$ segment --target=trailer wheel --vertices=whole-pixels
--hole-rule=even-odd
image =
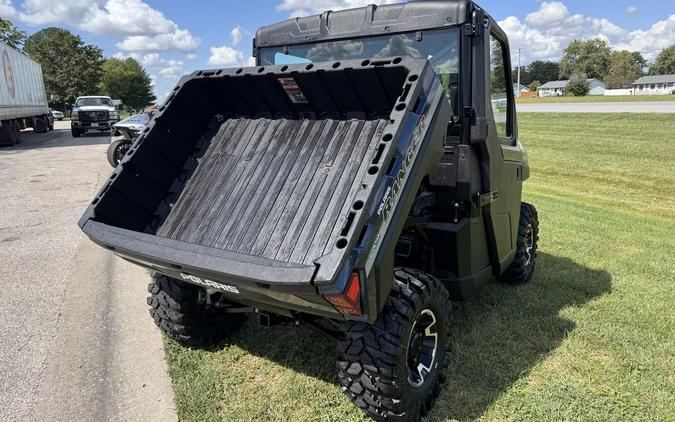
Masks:
[[[370,416],[376,420],[397,421],[417,421],[430,409],[439,392],[443,378],[442,370],[446,367],[446,352],[451,305],[448,292],[439,280],[422,272],[410,269],[400,268],[395,270],[391,293],[377,321],[372,325],[360,322],[347,322],[342,325],[344,336],[338,341],[337,352],[338,379],[347,396]]]
[[[245,316],[238,313],[234,314],[226,313],[221,309],[205,303],[201,288],[160,274],[155,274],[148,288],[150,295],[146,300],[150,308],[150,314],[157,326],[169,337],[185,345],[200,347],[205,347],[222,341],[228,334],[242,325],[245,320]]]
[[[21,144],[22,141],[21,126],[18,120],[13,120],[10,124],[10,134],[12,145],[17,145]]]
[[[35,133],[47,133],[49,130],[49,123],[46,117],[39,116],[41,117],[35,117],[34,120],[34,127],[33,129]]]
[[[522,203],[520,217],[516,256],[514,260],[499,279],[506,283],[516,285],[524,284],[531,280],[535,269],[539,236],[539,231],[538,216],[536,208],[532,205],[527,203]]]

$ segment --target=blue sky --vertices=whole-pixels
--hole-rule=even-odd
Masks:
[[[10,19],[29,34],[48,26],[60,26],[79,34],[85,41],[102,47],[106,56],[133,56],[143,63],[153,79],[157,96],[161,100],[181,75],[197,69],[236,66],[250,63],[251,38],[257,27],[293,16],[315,13],[328,9],[361,6],[368,3],[393,3],[397,0],[282,0],[230,1],[106,0],[0,0],[0,16]],[[615,48],[640,51],[651,61],[662,48],[675,43],[675,0],[566,0],[554,1],[522,0],[516,1],[485,0],[478,2],[496,18],[509,35],[513,48],[523,47],[524,63],[536,59],[557,59],[572,38],[604,38]]]

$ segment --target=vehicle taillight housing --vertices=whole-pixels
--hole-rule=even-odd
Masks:
[[[361,284],[359,272],[354,271],[350,280],[343,294],[332,294],[324,295],[324,298],[328,301],[340,312],[346,315],[357,316],[362,315],[361,292]]]

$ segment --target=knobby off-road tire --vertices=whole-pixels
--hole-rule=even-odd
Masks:
[[[522,203],[521,207],[516,256],[513,262],[499,278],[503,282],[510,284],[517,285],[524,284],[531,280],[535,269],[539,236],[539,231],[538,216],[536,208],[532,205],[527,203]]]
[[[156,325],[169,337],[187,346],[206,347],[220,342],[230,333],[241,326],[245,320],[245,315],[226,313],[221,309],[210,306],[200,302],[200,287],[158,274],[155,274],[148,288],[150,295],[147,299],[151,315]]]
[[[337,362],[339,383],[349,398],[370,416],[379,421],[417,421],[429,410],[439,393],[443,378],[442,370],[447,366],[446,353],[451,306],[448,291],[437,279],[422,272],[410,269],[399,268],[394,271],[394,280],[391,293],[379,317],[373,325],[357,322],[348,322],[341,324],[345,334],[337,343]],[[420,368],[420,363],[428,367],[428,371]],[[432,343],[435,347],[434,352],[429,353]],[[413,361],[419,352],[419,362]]]
[[[110,165],[114,168],[116,168],[124,157],[131,146],[131,142],[125,139],[121,139],[112,142],[109,146],[107,153],[107,158]]]

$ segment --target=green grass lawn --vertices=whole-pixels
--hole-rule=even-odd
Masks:
[[[534,103],[566,103],[589,102],[650,102],[671,101],[675,101],[675,95],[665,95],[661,96],[592,96],[576,97],[572,96],[552,97],[536,97],[532,98],[524,97],[518,98],[516,102],[525,104]]]
[[[509,287],[492,282],[476,299],[455,305],[447,383],[428,420],[552,421],[569,420],[600,421],[674,421],[675,410],[675,115],[521,114],[520,133],[530,155],[532,177],[526,184],[526,200],[537,205],[541,224],[540,254],[535,277],[527,286]],[[268,421],[360,421],[366,419],[343,395],[334,378],[334,342],[306,329],[261,329],[251,322],[227,344],[210,351],[192,350],[167,340],[166,351],[179,416],[183,420]]]

